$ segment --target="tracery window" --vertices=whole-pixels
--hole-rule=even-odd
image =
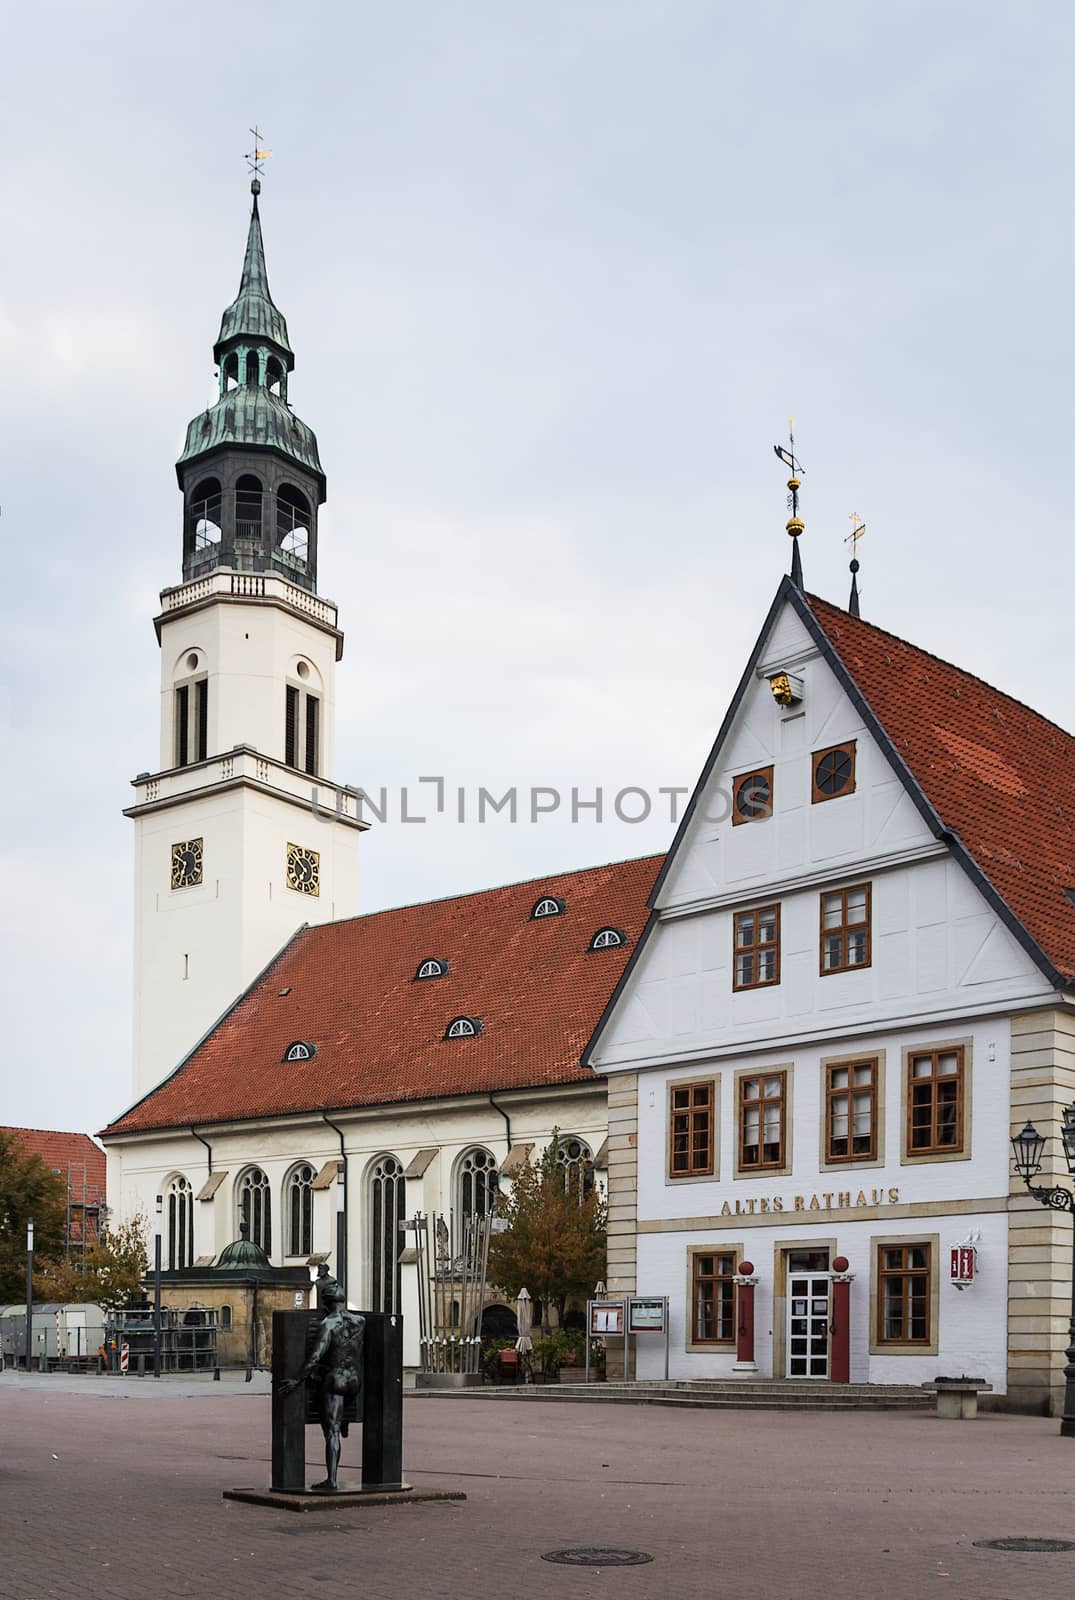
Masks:
[[[253,1167],[243,1173],[238,1185],[238,1215],[240,1227],[245,1223],[248,1238],[263,1249],[267,1255],[271,1255],[271,1194],[268,1180],[261,1168]]]
[[[457,1182],[457,1207],[461,1216],[485,1216],[492,1210],[499,1188],[499,1178],[496,1159],[490,1152],[479,1146],[466,1151],[459,1163]]]
[[[565,1189],[578,1194],[580,1201],[593,1191],[595,1179],[592,1152],[587,1143],[578,1137],[559,1138],[557,1150],[557,1162],[564,1174]]]
[[[169,1183],[167,1195],[167,1265],[169,1270],[193,1266],[193,1194],[190,1183],[183,1175],[176,1175]]]
[[[401,1307],[401,1278],[400,1257],[406,1241],[398,1225],[405,1218],[406,1184],[401,1163],[393,1155],[384,1155],[375,1162],[370,1175],[369,1234],[371,1262],[372,1309],[397,1314]]]
[[[285,1199],[287,1219],[287,1254],[291,1256],[308,1256],[312,1252],[313,1190],[314,1169],[309,1163],[302,1163],[290,1172],[285,1187]]]

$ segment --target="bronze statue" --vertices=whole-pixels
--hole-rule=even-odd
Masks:
[[[328,1313],[318,1326],[314,1347],[298,1374],[284,1380],[279,1387],[280,1394],[289,1394],[320,1368],[319,1405],[321,1427],[325,1438],[326,1479],[310,1487],[327,1492],[338,1492],[337,1477],[342,1438],[347,1436],[348,1426],[343,1417],[346,1400],[361,1393],[365,1318],[346,1308],[344,1294],[335,1282],[327,1280],[320,1287],[320,1298]]]

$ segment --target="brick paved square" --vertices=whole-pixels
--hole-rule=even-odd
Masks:
[[[415,1485],[465,1488],[467,1502],[305,1517],[221,1500],[224,1487],[268,1483],[269,1400],[256,1384],[110,1386],[109,1380],[31,1379],[0,1377],[0,1597],[8,1600],[138,1600],[207,1595],[247,1600],[338,1593],[376,1600],[501,1595],[675,1595],[858,1600],[875,1593],[897,1600],[998,1600],[1070,1593],[1075,1585],[1075,1555],[999,1555],[973,1547],[973,1540],[1006,1535],[1075,1537],[1075,1443],[1059,1438],[1055,1420],[987,1415],[972,1423],[944,1423],[927,1414],[763,1413],[408,1397],[405,1470]],[[651,1552],[653,1564],[631,1569],[578,1570],[541,1562],[541,1552],[577,1545],[619,1546]],[[308,1432],[310,1471],[320,1471],[318,1432]],[[345,1444],[344,1467],[358,1468],[360,1439]]]

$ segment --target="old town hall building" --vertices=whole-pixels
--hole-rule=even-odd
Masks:
[[[183,495],[182,581],[161,594],[161,746],[158,768],[136,778],[135,1104],[106,1128],[110,1204],[126,1215],[162,1200],[165,1266],[210,1265],[243,1227],[280,1268],[328,1258],[356,1303],[397,1310],[404,1302],[402,1217],[417,1210],[485,1211],[558,1128],[566,1182],[608,1184],[610,1291],[669,1297],[672,1375],[920,1384],[942,1373],[979,1375],[1019,1407],[1055,1406],[1062,1386],[1071,1227],[1029,1201],[1010,1177],[1009,1132],[1029,1115],[1050,1136],[1075,1092],[1075,740],[987,684],[859,618],[805,592],[798,558],[778,592],[669,854],[363,916],[354,914],[362,818],[356,794],[333,785],[334,669],[344,647],[335,605],[317,591],[318,513],[327,491],[314,435],[289,407],[292,348],[268,284],[256,190],[239,293],[225,313],[215,349],[220,396],[190,424],[177,471]],[[662,1355],[640,1338],[638,1374],[656,1377]]]

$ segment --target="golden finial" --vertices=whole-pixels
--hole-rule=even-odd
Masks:
[[[867,525],[860,518],[857,512],[849,514],[852,525],[851,533],[845,537],[845,542],[851,545],[852,553],[849,565],[852,578],[848,611],[857,618],[860,614],[859,595],[857,577],[860,565],[857,555],[858,543],[865,533]]]
[[[262,141],[264,137],[256,125],[249,130],[254,137],[254,149],[245,155],[249,171],[254,174],[251,184],[251,191],[256,197],[260,192],[260,175],[263,169],[264,162],[271,157],[272,153],[270,149],[263,147]]]
[[[787,505],[791,515],[786,524],[786,531],[793,540],[792,579],[800,589],[804,583],[798,541],[806,526],[799,515],[798,494],[805,471],[795,454],[794,417],[789,420],[789,447],[774,445],[774,453],[790,470],[787,486],[789,492]]]

